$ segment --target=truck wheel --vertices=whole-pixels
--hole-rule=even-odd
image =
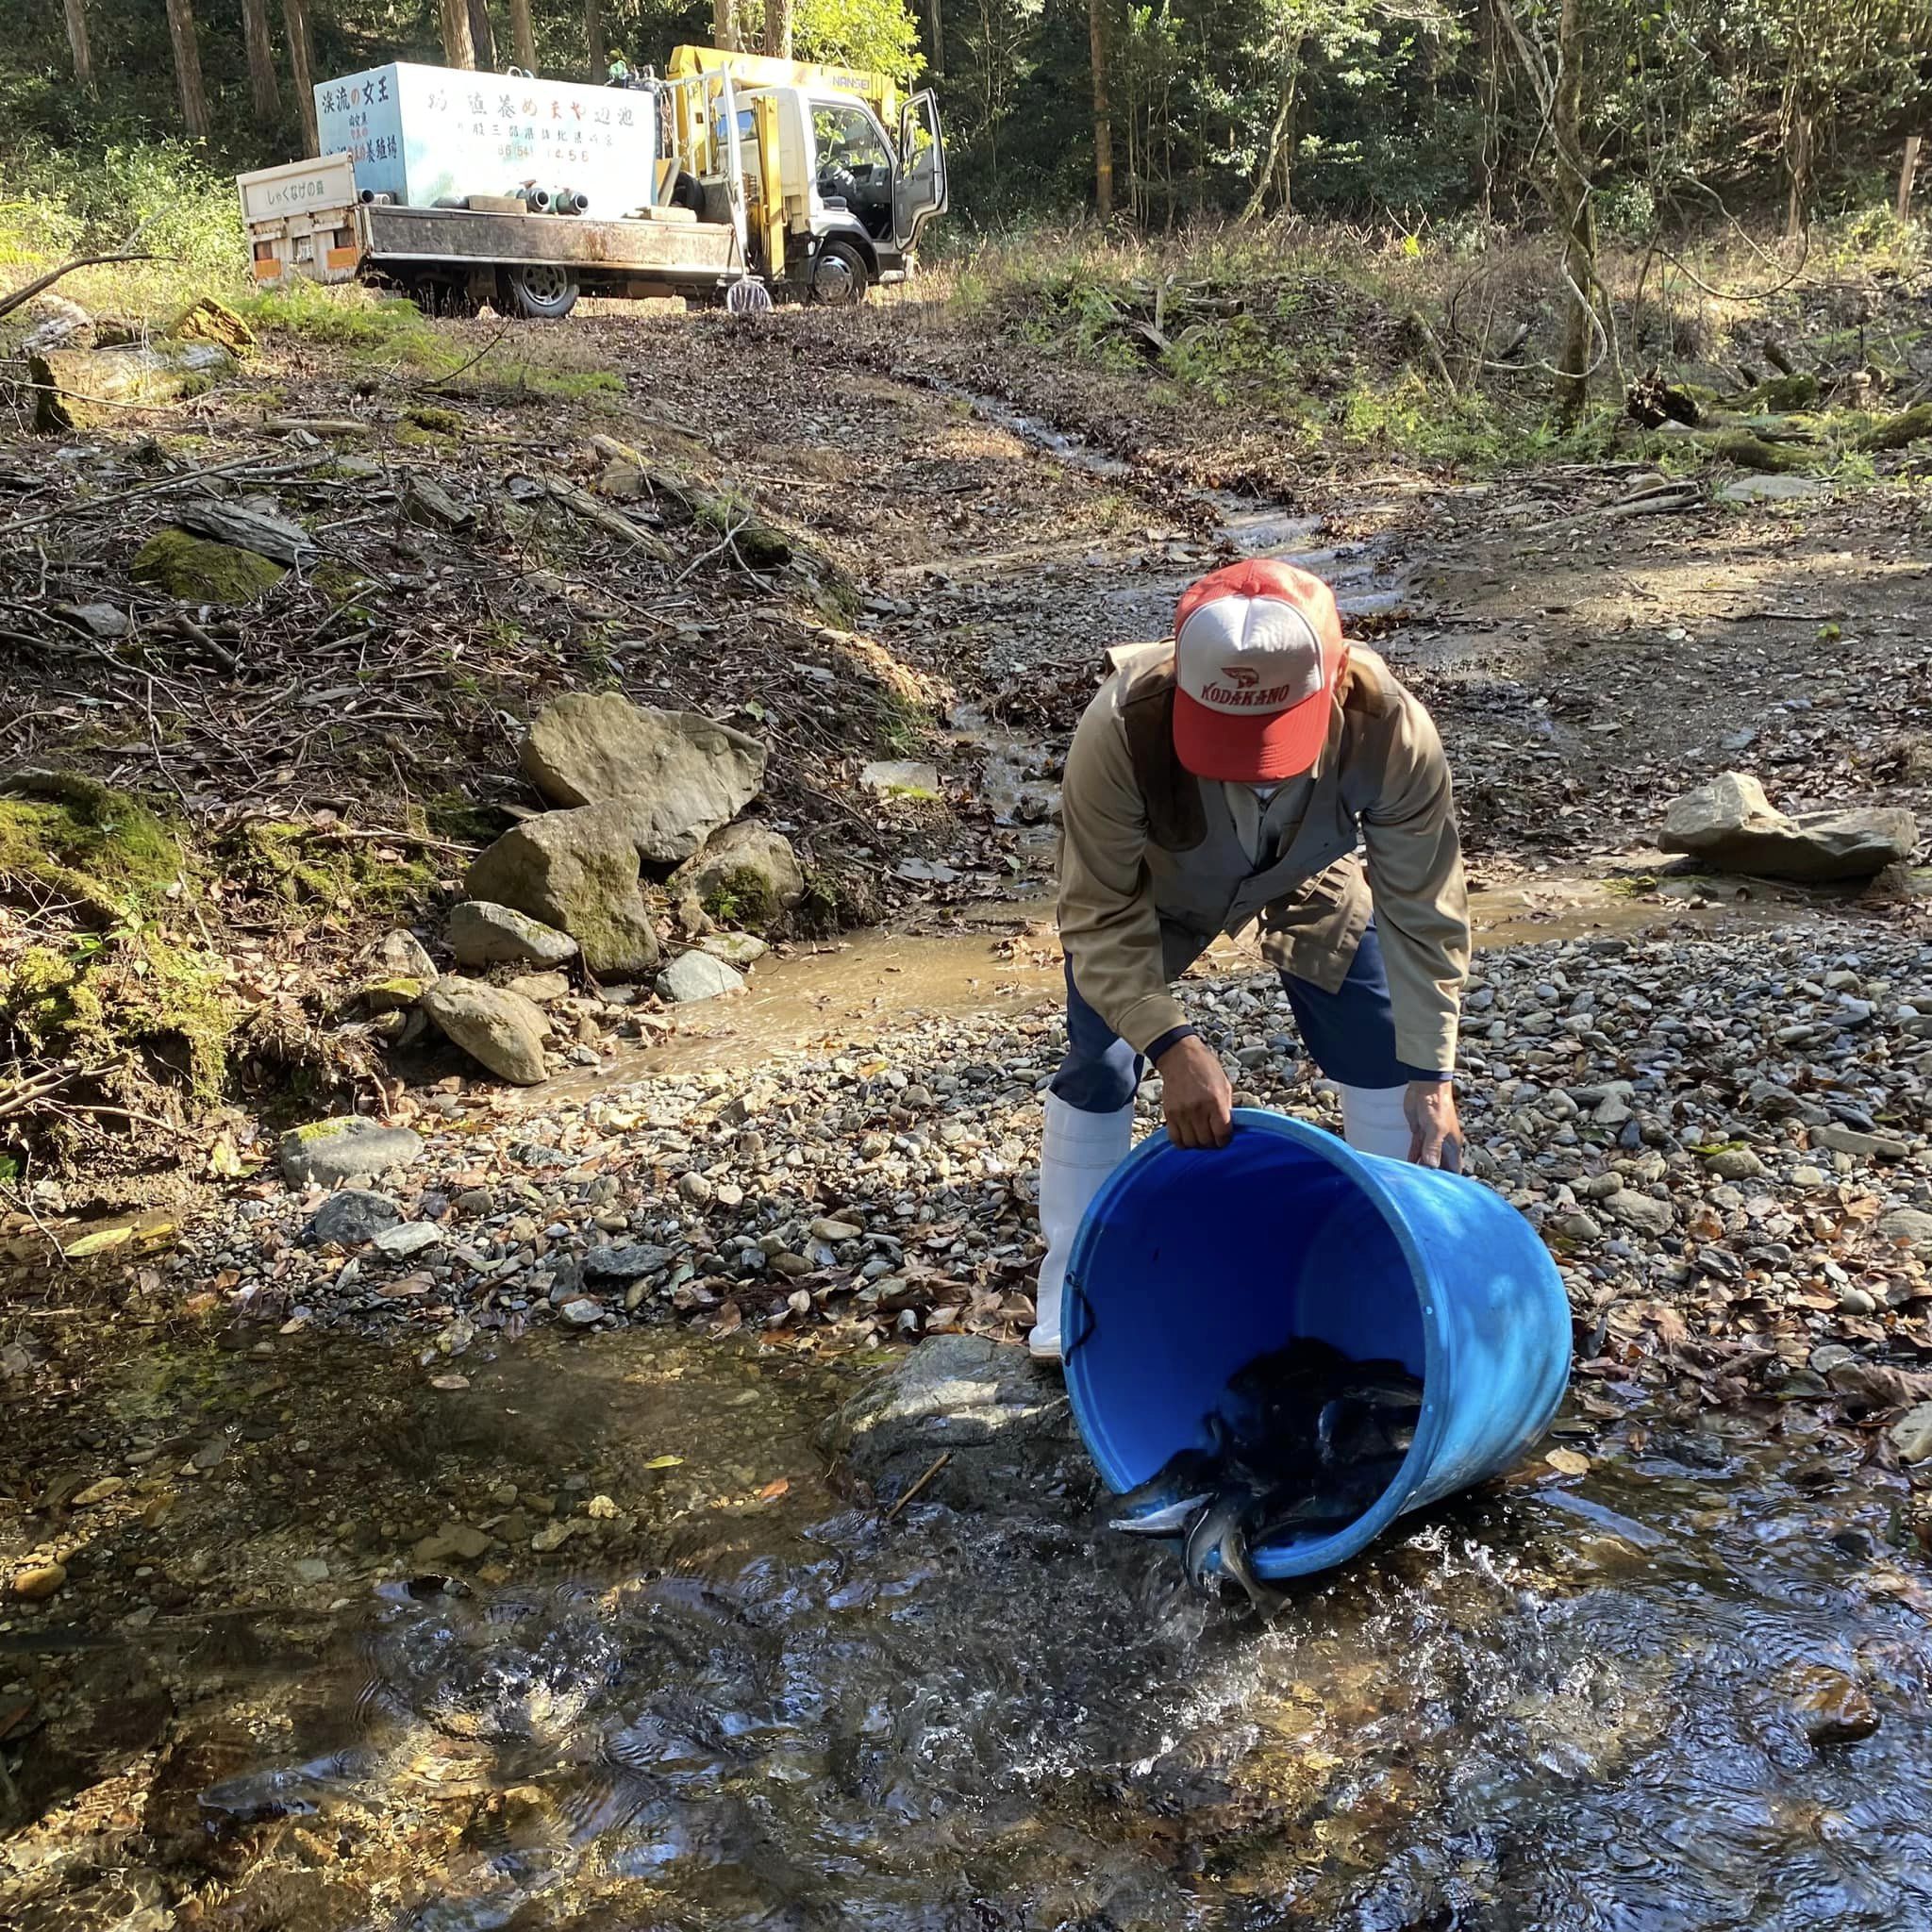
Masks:
[[[527,319],[562,319],[572,311],[579,296],[578,277],[573,271],[555,265],[533,264],[503,270],[503,300],[498,306],[508,312]]]
[[[823,306],[855,306],[864,301],[871,278],[864,258],[854,244],[837,238],[824,242],[813,264],[809,287],[812,301]]]

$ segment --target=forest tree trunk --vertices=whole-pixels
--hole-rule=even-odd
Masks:
[[[496,64],[494,35],[487,0],[468,0],[467,8],[475,65],[483,71],[494,71]]]
[[[530,0],[509,0],[514,59],[517,64],[534,75],[537,67],[537,57]]]
[[[794,9],[793,0],[765,0],[763,51],[769,56],[789,60],[792,58]]]
[[[312,66],[306,0],[283,0],[285,34],[288,42],[291,75],[306,143],[305,154],[313,155],[319,151],[319,132],[312,79]]]
[[[205,140],[208,136],[209,126],[192,0],[166,0],[166,8],[184,125],[191,139]]]
[[[279,114],[280,99],[266,0],[243,0],[242,8],[246,58],[249,74],[253,112],[257,122],[270,123]]]
[[[93,94],[94,87],[84,0],[64,0],[65,24],[75,81],[84,93]]]
[[[1302,45],[1298,42],[1291,64],[1282,77],[1280,98],[1262,162],[1257,170],[1250,197],[1238,218],[1239,225],[1257,222],[1264,212],[1269,190],[1278,176],[1281,182],[1282,212],[1289,212],[1291,191],[1292,158],[1295,136],[1299,74],[1302,62]]]
[[[713,44],[717,49],[734,51],[742,49],[736,0],[713,0]]]
[[[1110,113],[1108,99],[1105,0],[1088,0],[1092,83],[1096,204],[1100,221],[1110,221],[1113,210],[1113,192]]]
[[[1906,137],[1898,181],[1896,207],[1897,219],[1902,223],[1909,220],[1923,137],[1915,133]]]
[[[1586,403],[1593,337],[1594,291],[1597,280],[1591,182],[1582,147],[1582,100],[1585,68],[1584,0],[1562,0],[1558,25],[1557,67],[1551,105],[1557,205],[1561,226],[1566,284],[1564,291],[1565,327],[1559,366],[1558,399],[1562,415],[1574,422]]]
[[[942,80],[945,75],[943,36],[941,11],[941,0],[925,0],[925,12],[929,48],[929,62],[934,77]]]
[[[441,31],[446,65],[453,68],[475,69],[475,54],[471,33],[468,0],[440,0]]]

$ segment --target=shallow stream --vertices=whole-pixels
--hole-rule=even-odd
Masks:
[[[441,1455],[493,1462],[503,1443],[555,1439],[637,1510],[636,1541],[622,1562],[584,1561],[570,1583],[470,1591],[419,1576],[247,1645],[153,1633],[221,1713],[203,1746],[184,1713],[182,1757],[202,1767],[195,1857],[234,1884],[205,1925],[494,1927],[1349,1927],[1351,1932],[1834,1932],[1932,1924],[1932,1593],[1888,1553],[1896,1491],[1799,1407],[1726,1419],[1624,1412],[1624,1391],[1591,1384],[1590,1473],[1565,1479],[1547,1467],[1435,1513],[1345,1572],[1303,1585],[1273,1629],[1190,1596],[1169,1551],[1108,1533],[1085,1499],[1016,1498],[1010,1514],[965,1515],[917,1500],[895,1521],[836,1488],[811,1443],[812,1425],[850,1387],[848,1374],[660,1332],[576,1346],[533,1342],[472,1370],[472,1390],[438,1410]]]

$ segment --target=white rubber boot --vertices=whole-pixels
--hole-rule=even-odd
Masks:
[[[1337,1084],[1344,1123],[1343,1139],[1355,1151],[1407,1161],[1414,1139],[1405,1112],[1406,1087],[1361,1088]]]
[[[1061,1353],[1061,1291],[1072,1247],[1088,1208],[1105,1180],[1130,1150],[1134,1110],[1132,1103],[1111,1113],[1084,1113],[1049,1092],[1046,1096],[1039,1196],[1040,1223],[1048,1248],[1040,1268],[1036,1295],[1037,1321],[1028,1337],[1029,1352],[1040,1360],[1059,1360]]]

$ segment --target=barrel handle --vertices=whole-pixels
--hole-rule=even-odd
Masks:
[[[1091,1305],[1075,1280],[1068,1276],[1062,1284],[1062,1326],[1061,1357],[1063,1365],[1091,1337],[1097,1324]]]

